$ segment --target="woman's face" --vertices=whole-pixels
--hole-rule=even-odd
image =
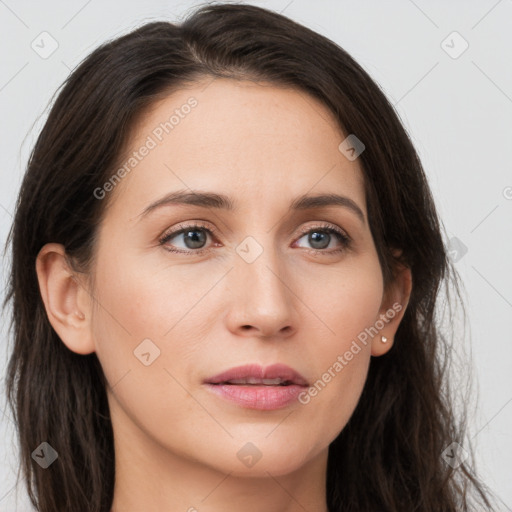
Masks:
[[[290,472],[325,452],[350,418],[362,391],[371,355],[381,355],[392,345],[381,342],[381,334],[392,340],[398,319],[382,321],[394,302],[384,294],[382,273],[368,223],[362,172],[357,158],[338,148],[345,138],[328,109],[307,94],[266,84],[219,79],[176,92],[155,104],[138,124],[119,168],[126,165],[97,195],[113,201],[100,227],[94,270],[94,307],[89,332],[109,384],[108,395],[117,444],[151,450],[157,447],[163,460],[182,457],[231,474],[278,475]],[[276,386],[277,381],[216,385],[205,383],[230,368],[247,365],[266,366],[285,365],[304,377],[310,387]],[[224,195],[232,208],[214,199],[202,205],[167,201],[175,193]],[[337,203],[317,201],[294,208],[299,199],[323,195],[341,195]],[[278,368],[276,374],[260,372],[259,376],[293,378]],[[373,339],[366,330],[376,325],[384,326]],[[169,235],[187,227],[185,233]]]

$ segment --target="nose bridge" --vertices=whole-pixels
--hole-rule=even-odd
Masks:
[[[257,294],[263,291],[267,291],[267,296],[271,295],[276,299],[282,298],[284,303],[286,298],[286,287],[284,281],[287,273],[285,263],[276,244],[273,233],[269,232],[256,235],[249,235],[237,246],[236,251],[238,255],[236,265],[238,272],[244,283]]]

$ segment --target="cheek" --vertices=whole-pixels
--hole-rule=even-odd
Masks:
[[[135,403],[148,403],[144,393],[160,393],[164,389],[179,393],[179,384],[170,377],[179,369],[186,377],[203,357],[202,346],[209,335],[207,331],[217,317],[212,307],[213,302],[207,295],[212,286],[212,272],[198,272],[194,265],[169,265],[165,258],[158,258],[157,264],[143,264],[143,257],[106,251],[106,255],[98,263],[96,271],[96,305],[93,328],[97,354],[108,382],[113,386],[123,378],[123,386],[130,384],[130,396],[142,398]],[[185,384],[183,377],[177,374],[178,381]]]
[[[315,380],[307,391],[302,394],[299,401],[308,413],[311,420],[310,427],[324,433],[326,439],[333,440],[345,426],[356,407],[366,380],[371,354],[371,337],[368,333],[378,319],[382,298],[383,286],[380,268],[373,259],[369,259],[366,265],[344,269],[324,281],[323,293],[312,293],[308,295],[310,309],[316,313],[322,322],[314,337],[315,341],[308,349],[308,359],[315,362]],[[318,331],[323,333],[320,337]]]
[[[141,265],[141,261],[118,253],[111,258],[105,256],[97,266],[96,277],[96,304],[93,327],[97,355],[108,383],[112,389],[110,405],[113,418],[129,417],[130,421],[149,433],[163,425],[178,424],[186,418],[202,411],[185,389],[189,387],[186,378],[201,356],[196,322],[191,321],[199,317],[206,323],[204,307],[198,309],[201,299],[211,285],[211,276],[187,270],[183,267]],[[163,431],[159,433],[164,440],[167,433]],[[203,422],[208,423],[208,416],[204,414]]]
[[[117,254],[110,258],[104,258],[97,268],[98,300],[101,306],[101,321],[117,329],[120,337],[129,338],[134,342],[138,339],[151,338],[156,340],[170,337],[176,326],[183,327],[181,320],[199,303],[211,285],[211,276],[204,272],[198,272],[193,266],[169,265],[164,258],[160,258],[155,266],[151,260],[147,263],[142,256]]]

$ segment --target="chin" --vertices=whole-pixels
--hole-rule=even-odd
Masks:
[[[258,478],[268,478],[269,474],[273,476],[277,476],[286,475],[298,470],[312,458],[311,452],[304,447],[300,450],[301,442],[293,442],[276,438],[275,442],[270,443],[263,440],[259,443],[244,442],[241,448],[237,448],[228,462],[230,468],[224,468],[234,476]]]

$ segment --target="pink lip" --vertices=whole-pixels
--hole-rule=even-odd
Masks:
[[[226,382],[230,380],[252,377],[262,379],[271,379],[280,378],[285,381],[290,381],[291,383],[303,386],[307,386],[308,384],[304,377],[299,373],[285,364],[275,364],[264,368],[257,364],[252,364],[232,368],[219,374],[205,380],[206,383],[217,384]]]
[[[273,410],[285,407],[295,401],[300,393],[309,385],[303,376],[288,366],[280,364],[275,364],[265,368],[258,364],[235,367],[205,380],[204,383],[210,391],[223,398],[234,402],[242,407],[261,410]],[[284,381],[289,381],[288,385],[227,384],[228,380],[241,379],[250,377],[261,379],[271,379],[280,378]]]

